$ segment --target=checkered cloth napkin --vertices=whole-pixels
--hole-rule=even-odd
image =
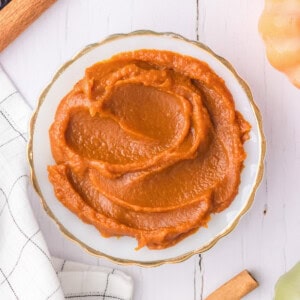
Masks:
[[[0,66],[0,299],[6,300],[15,299],[26,300],[59,299],[81,299],[126,300],[132,298],[133,284],[131,278],[118,270],[101,267],[94,267],[72,262],[51,258],[41,232],[33,214],[27,194],[27,187],[29,183],[28,169],[26,159],[27,129],[31,111]]]

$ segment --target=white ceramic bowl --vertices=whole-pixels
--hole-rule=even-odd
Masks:
[[[196,253],[202,252],[210,248],[223,236],[229,233],[237,224],[240,218],[251,206],[255,192],[262,178],[265,147],[260,114],[252,98],[251,92],[246,84],[227,61],[213,53],[210,49],[200,43],[187,40],[180,36],[170,33],[160,34],[148,31],[139,31],[128,34],[112,36],[99,43],[88,46],[60,68],[49,85],[45,89],[40,98],[38,106],[32,118],[30,140],[28,150],[28,155],[32,173],[32,180],[36,190],[41,197],[44,208],[49,215],[59,226],[62,232],[68,237],[79,244],[90,253],[107,258],[121,264],[136,264],[144,266],[156,266],[163,263],[183,261]],[[97,62],[108,58],[117,53],[138,49],[149,49],[168,50],[182,54],[191,56],[208,63],[217,74],[224,79],[228,88],[235,99],[236,109],[241,112],[251,125],[250,140],[246,142],[244,146],[247,153],[238,194],[229,208],[218,214],[213,215],[207,228],[201,228],[194,234],[186,238],[174,246],[163,250],[150,250],[146,248],[136,251],[136,240],[128,237],[116,238],[103,238],[93,226],[84,223],[60,203],[55,197],[52,186],[48,181],[47,166],[54,164],[50,148],[48,130],[54,119],[55,112],[60,101],[72,88],[74,84],[84,76],[85,69]]]

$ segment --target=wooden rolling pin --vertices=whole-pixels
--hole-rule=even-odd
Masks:
[[[57,0],[11,0],[0,12],[0,52],[7,46],[21,33],[34,21],[52,4]]]
[[[256,288],[259,284],[257,282],[247,270],[244,270],[233,278],[231,279],[207,297],[205,300],[239,300]]]

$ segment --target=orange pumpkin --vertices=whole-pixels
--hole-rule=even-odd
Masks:
[[[259,22],[259,30],[265,43],[267,56],[269,61],[273,66],[287,75],[292,83],[300,89],[300,0],[266,0],[264,9]]]

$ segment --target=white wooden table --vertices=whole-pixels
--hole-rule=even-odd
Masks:
[[[296,263],[300,257],[300,91],[295,88],[278,72],[272,68],[266,60],[262,42],[258,34],[257,25],[259,16],[263,7],[263,1],[227,0],[79,0],[60,0],[55,4],[12,44],[0,54],[0,62],[31,106],[35,106],[40,92],[53,75],[56,69],[84,46],[102,39],[111,33],[122,33],[140,29],[149,29],[160,32],[169,31],[179,33],[190,39],[198,39],[232,62],[242,77],[249,83],[257,103],[263,113],[265,134],[268,142],[265,176],[256,197],[254,205],[235,230],[228,236],[219,241],[215,247],[203,254],[194,256],[186,262],[149,269],[134,267],[119,267],[133,276],[135,283],[135,299],[151,300],[202,299],[222,283],[240,271],[246,268],[252,272],[260,283],[260,287],[244,299],[266,300],[272,299],[274,285],[278,277]],[[112,263],[91,256],[83,251],[80,247],[65,239],[53,223],[43,211],[37,197],[32,196],[32,204],[52,255],[93,264],[113,265]]]

